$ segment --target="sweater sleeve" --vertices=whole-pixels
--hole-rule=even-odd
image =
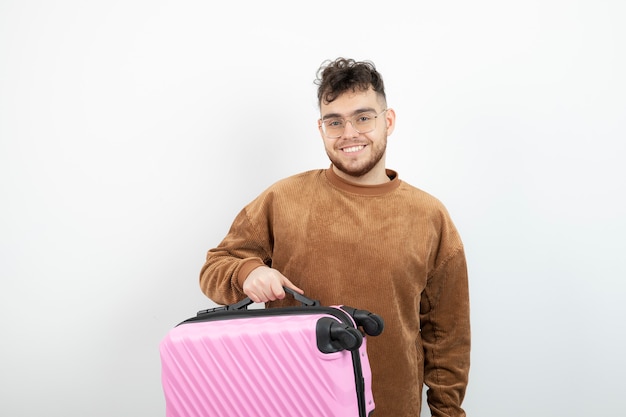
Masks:
[[[242,286],[243,282],[249,273],[257,267],[271,264],[268,239],[261,237],[267,235],[260,232],[251,220],[247,206],[236,217],[227,235],[218,246],[207,251],[206,260],[201,270],[199,280],[202,292],[213,301],[219,304],[231,304],[239,301],[245,297]]]
[[[448,251],[440,247],[440,253],[443,257],[430,275],[422,297],[420,309],[421,334],[424,351],[424,383],[428,386],[427,399],[433,417],[462,417],[466,415],[461,407],[468,381],[470,361],[470,330],[468,276],[464,249],[455,233],[457,239],[453,249]]]

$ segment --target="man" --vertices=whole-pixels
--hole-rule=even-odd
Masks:
[[[283,285],[319,300],[324,305],[344,304],[378,313],[386,322],[381,336],[368,339],[368,353],[372,370],[372,388],[376,406],[375,415],[382,417],[414,417],[420,415],[423,384],[428,386],[428,402],[433,416],[466,416],[461,407],[468,379],[470,348],[469,302],[466,261],[460,237],[444,206],[437,199],[399,179],[398,174],[385,166],[387,138],[394,130],[397,115],[387,104],[382,77],[372,63],[340,58],[321,66],[317,74],[320,116],[318,128],[331,164],[330,168],[305,172],[282,180],[269,187],[239,213],[226,237],[216,248],[209,250],[199,278],[202,291],[216,303],[231,304],[249,295],[252,301],[267,303],[268,308],[290,304],[293,300],[285,296]]]

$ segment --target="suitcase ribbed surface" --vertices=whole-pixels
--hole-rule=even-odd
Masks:
[[[172,329],[161,343],[162,379],[166,402],[166,417],[291,417],[295,416],[336,417],[359,417],[354,371],[351,353],[347,351],[325,354],[317,349],[315,330],[317,320],[326,315],[318,314],[307,315],[254,317],[183,324]],[[370,384],[371,377],[369,366],[363,366],[368,413],[373,407]],[[363,363],[368,364],[364,342],[360,350]]]

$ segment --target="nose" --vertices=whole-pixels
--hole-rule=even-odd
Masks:
[[[345,124],[344,130],[342,136],[345,137],[355,137],[359,135],[359,133],[355,128],[352,121],[348,120],[347,120]],[[348,127],[348,123],[350,127],[349,129]]]

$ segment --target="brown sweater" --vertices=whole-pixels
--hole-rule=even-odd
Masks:
[[[466,416],[461,407],[468,379],[470,356],[469,300],[466,263],[462,242],[444,206],[434,197],[400,180],[394,171],[386,171],[392,181],[376,186],[362,186],[345,182],[330,169],[305,172],[282,180],[271,186],[239,213],[226,237],[216,248],[209,250],[200,275],[200,288],[212,300],[221,304],[231,304],[244,298],[241,284],[249,272],[260,265],[266,264],[280,271],[311,298],[320,300],[322,305],[346,305],[371,311],[383,317],[386,327],[381,335],[368,338],[368,353],[372,370],[372,385],[377,417],[416,417],[420,414],[423,383],[429,387],[428,400],[433,416]],[[269,303],[268,307],[285,305],[294,301],[288,297],[281,301]]]

